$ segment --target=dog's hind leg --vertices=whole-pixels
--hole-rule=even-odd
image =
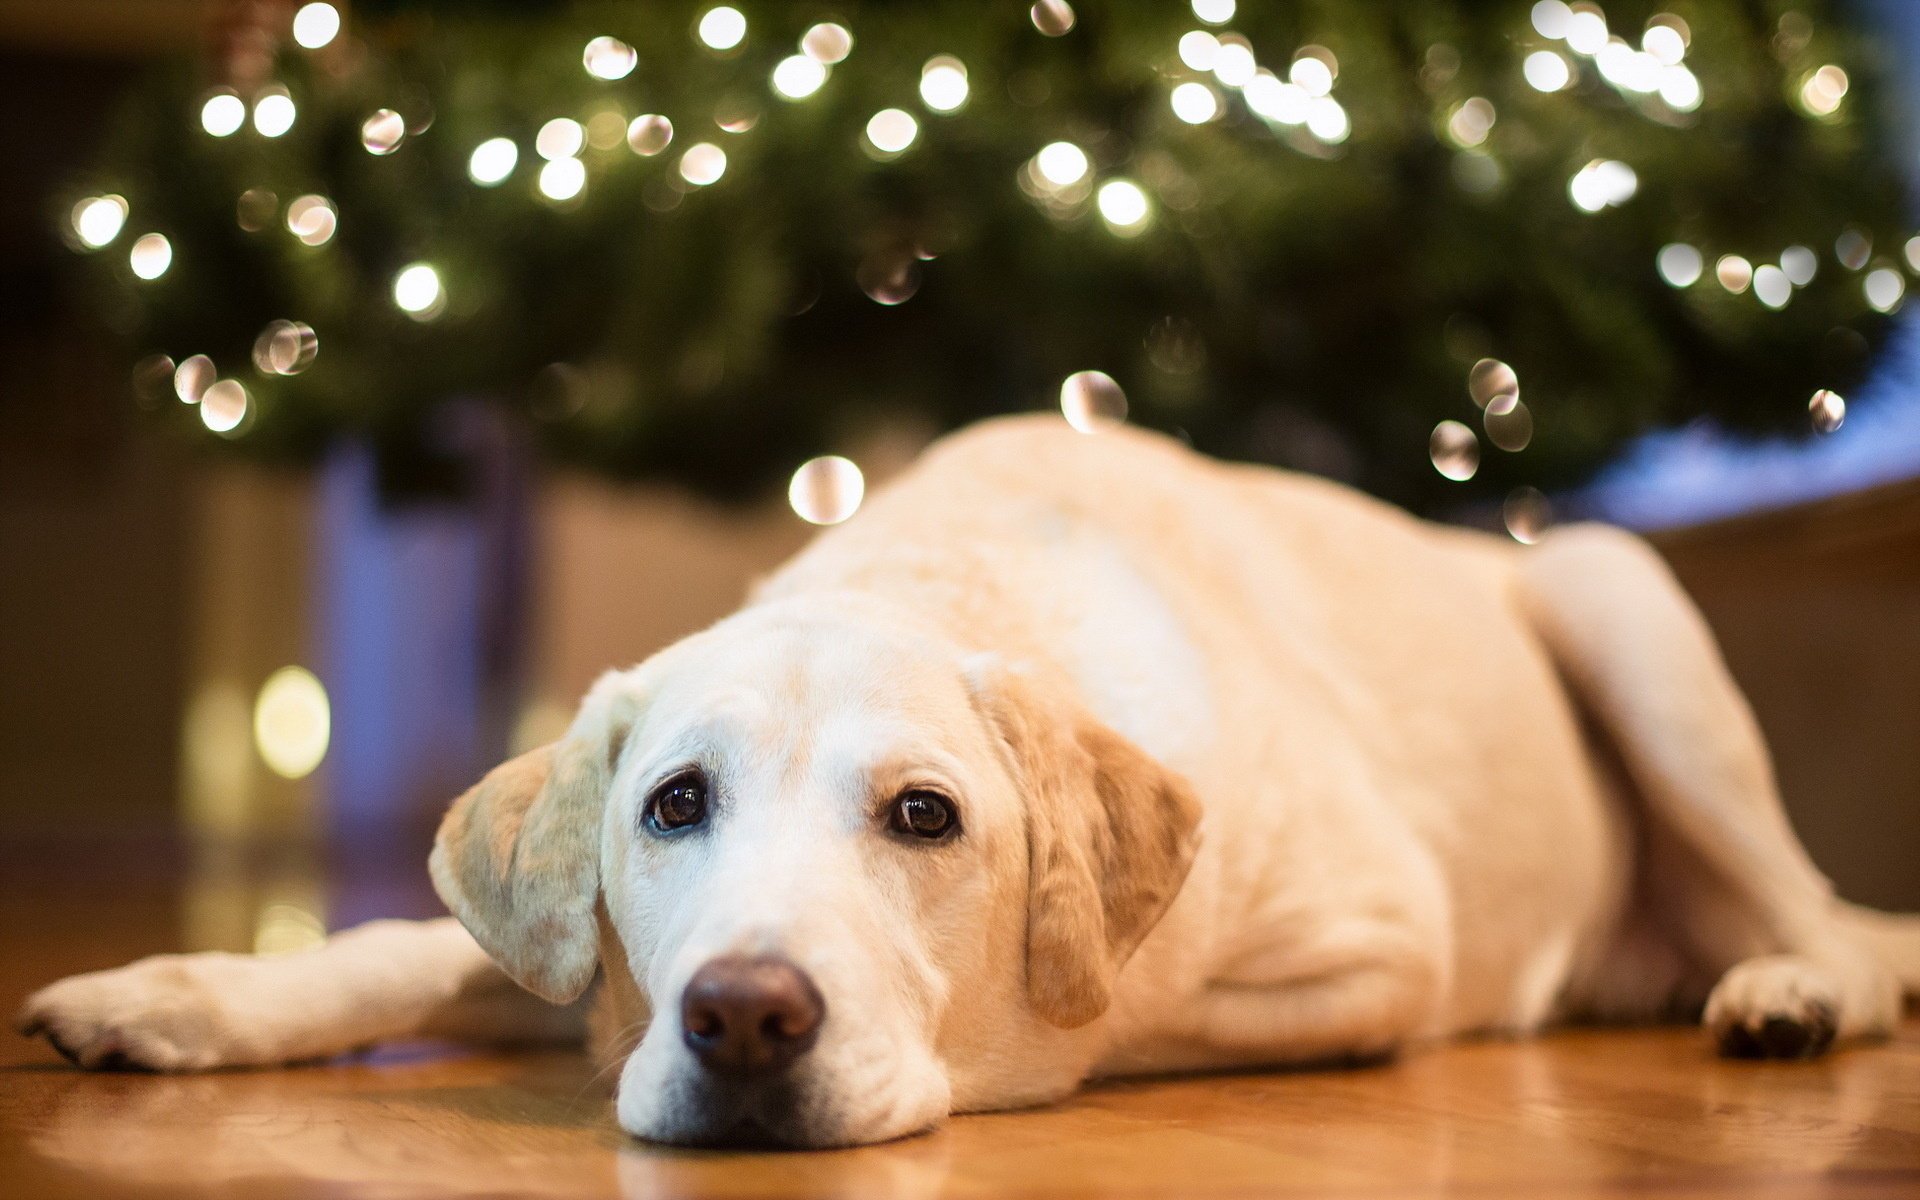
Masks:
[[[325,1057],[374,1043],[416,1037],[443,1037],[489,1042],[580,1040],[585,1025],[578,1007],[556,1008],[521,990],[496,967],[456,919],[376,921],[342,932],[309,950],[270,956],[211,953],[156,956],[119,968],[62,979],[28,998],[18,1018],[22,1033],[45,1035],[61,1052],[84,1068],[127,1067],[172,1071],[272,1065]]]
[[[1644,817],[1648,915],[1671,931],[1680,952],[1710,987],[1703,1019],[1725,1054],[1790,1057],[1820,1052],[1833,1038],[1885,1035],[1899,1016],[1900,988],[1888,963],[1844,922],[1830,884],[1807,856],[1787,821],[1757,722],[1733,681],[1702,618],[1652,548],[1628,533],[1601,525],[1562,528],[1520,556],[1517,576],[1523,605],[1565,679],[1619,753]]]

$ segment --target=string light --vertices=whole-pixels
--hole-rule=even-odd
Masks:
[[[1752,282],[1752,289],[1756,298],[1767,308],[1777,310],[1784,308],[1791,300],[1793,289],[1791,281],[1783,270],[1771,263],[1756,268]]]
[[[1123,390],[1112,377],[1098,370],[1084,370],[1069,375],[1062,382],[1059,395],[1059,406],[1068,424],[1077,431],[1086,434],[1096,433],[1104,426],[1124,421],[1128,412],[1128,403]]]
[[[747,33],[747,18],[738,10],[729,6],[718,6],[709,10],[700,18],[697,28],[697,40],[713,51],[727,51],[739,46]]]
[[[323,196],[312,194],[299,197],[289,204],[286,217],[287,228],[299,241],[309,246],[320,246],[333,238],[337,225],[337,212],[332,202]]]
[[[211,359],[203,354],[195,354],[182,361],[175,370],[173,376],[174,393],[183,404],[198,404],[209,386],[216,380],[216,369]]]
[[[1565,58],[1552,50],[1541,50],[1529,54],[1523,62],[1523,74],[1528,84],[1536,90],[1545,93],[1555,92],[1563,89],[1571,82],[1572,74],[1570,66]]]
[[[659,114],[643,114],[634,118],[627,128],[627,143],[634,153],[643,157],[649,157],[659,154],[669,146],[673,137],[673,127],[671,121]]]
[[[1498,413],[1509,411],[1519,402],[1519,385],[1517,374],[1510,365],[1500,360],[1488,357],[1476,361],[1469,370],[1467,381],[1469,395],[1478,408]]]
[[[204,426],[215,433],[228,434],[236,432],[247,414],[250,404],[250,397],[244,386],[235,379],[222,379],[210,384],[200,396],[199,415]]]
[[[173,258],[173,252],[169,239],[158,233],[146,233],[132,243],[129,254],[129,264],[133,274],[142,280],[154,280],[165,274],[171,265]]]
[[[1815,431],[1822,434],[1830,434],[1839,429],[1844,422],[1846,413],[1846,401],[1837,393],[1824,388],[1813,393],[1809,403],[1810,422]]]
[[[1271,72],[1261,69],[1243,91],[1243,97],[1251,110],[1267,120],[1290,126],[1302,125],[1308,120],[1314,101],[1302,88],[1290,82],[1283,82]]]
[[[1598,54],[1609,42],[1609,34],[1604,15],[1597,7],[1590,5],[1580,5],[1571,10],[1564,37],[1570,48],[1583,55],[1592,56]]]
[[[370,153],[376,156],[385,156],[397,150],[406,136],[407,129],[405,119],[396,111],[382,107],[363,121],[360,132],[362,145]]]
[[[966,67],[959,59],[950,55],[941,55],[930,59],[923,65],[919,91],[923,103],[931,110],[940,113],[956,112],[965,105],[970,92]]]
[[[1045,180],[1056,187],[1067,187],[1081,180],[1088,172],[1090,164],[1087,156],[1081,148],[1071,142],[1057,141],[1042,148],[1035,157],[1035,166]]]
[[[1464,482],[1473,478],[1477,471],[1480,459],[1478,439],[1469,426],[1451,419],[1438,422],[1430,435],[1429,447],[1430,459],[1436,471],[1445,478],[1457,482]]]
[[[1751,263],[1742,256],[1729,254],[1721,257],[1715,264],[1715,278],[1727,292],[1734,294],[1744,293],[1750,286],[1753,273]]]
[[[1192,0],[1191,7],[1196,17],[1206,23],[1216,25],[1224,24],[1232,19],[1236,12],[1236,0]]]
[[[1111,231],[1122,236],[1132,236],[1146,229],[1151,213],[1151,205],[1145,192],[1134,182],[1124,179],[1113,179],[1101,185],[1096,194],[1096,203],[1101,216]]]
[[[577,121],[567,118],[555,118],[544,123],[536,134],[535,149],[539,156],[550,161],[577,156],[585,145],[585,128]]]
[[[497,137],[486,140],[475,147],[468,160],[468,176],[475,184],[485,187],[494,187],[505,181],[516,167],[519,155],[517,144],[508,137]]]
[[[1502,505],[1503,522],[1513,540],[1525,545],[1535,545],[1544,537],[1552,521],[1551,505],[1545,496],[1537,489],[1530,486],[1524,486],[1511,491]]]
[[[1816,277],[1818,262],[1817,255],[1808,247],[1801,245],[1793,245],[1783,250],[1780,257],[1780,267],[1795,287],[1805,287]]]
[[[274,88],[265,92],[256,99],[253,108],[253,124],[257,133],[266,138],[278,138],[290,130],[296,119],[296,108],[290,96],[284,89]]]
[[[918,136],[918,123],[912,115],[898,108],[888,108],[873,114],[865,128],[865,141],[871,152],[883,157],[898,155],[910,147]]]
[[[445,307],[446,293],[438,271],[431,264],[417,262],[404,267],[394,278],[391,291],[394,304],[409,316],[418,321],[426,321],[437,317]]]
[[[1305,124],[1311,134],[1324,143],[1337,144],[1346,140],[1351,130],[1350,120],[1345,109],[1331,95],[1309,99]]]
[[[614,81],[624,78],[632,72],[637,62],[637,53],[631,45],[611,36],[598,36],[589,41],[583,49],[582,60],[585,71],[594,78],[604,81]]]
[[[1564,39],[1569,31],[1573,15],[1570,6],[1561,0],[1541,0],[1532,7],[1530,15],[1534,29],[1544,37],[1554,40]]]
[[[113,242],[122,230],[129,212],[129,207],[124,197],[114,194],[83,199],[72,208],[70,218],[73,231],[80,243],[87,249],[99,249]]]
[[[220,89],[206,96],[199,113],[202,129],[211,136],[222,138],[230,136],[239,130],[245,122],[247,114],[246,105],[236,93],[227,89]]]
[[[684,152],[679,163],[679,173],[686,182],[695,186],[708,186],[718,181],[724,174],[727,168],[727,156],[720,147],[711,143],[696,143]]]
[[[1333,68],[1327,60],[1302,50],[1289,67],[1288,80],[1314,98],[1330,94],[1335,78]]]
[[[1849,89],[1850,83],[1847,73],[1840,67],[1830,64],[1821,67],[1807,75],[1798,91],[1800,103],[1808,113],[1817,117],[1827,117],[1837,112]]]
[[[1694,73],[1683,65],[1676,65],[1663,69],[1658,87],[1658,94],[1668,106],[1678,112],[1690,112],[1699,108],[1703,99],[1702,87]]]
[[[800,48],[806,56],[824,65],[832,65],[844,61],[849,55],[853,45],[852,35],[844,26],[830,21],[811,26],[801,39]]]
[[[1478,146],[1485,141],[1496,121],[1496,112],[1491,102],[1481,97],[1472,97],[1456,106],[1449,119],[1447,127],[1450,138],[1458,145],[1464,147]]]
[[[341,17],[339,12],[331,3],[316,2],[303,5],[296,12],[293,19],[291,30],[294,41],[304,49],[315,50],[330,44],[338,34],[341,27]]]
[[[788,491],[789,504],[795,513],[810,523],[822,526],[840,524],[855,514],[863,501],[865,487],[863,474],[855,463],[841,456],[821,456],[803,463],[792,476]]]
[[[1029,10],[1029,17],[1035,28],[1045,37],[1062,37],[1073,29],[1078,18],[1067,0],[1036,0]]]
[[[1704,260],[1700,251],[1691,245],[1683,243],[1671,243],[1662,247],[1656,256],[1656,267],[1663,280],[1670,286],[1677,288],[1689,287],[1700,279],[1704,270]]]
[[[1177,45],[1178,54],[1182,62],[1193,70],[1203,72],[1211,71],[1219,49],[1218,39],[1211,33],[1201,30],[1194,30],[1182,35]]]
[[[1229,34],[1220,38],[1213,62],[1212,72],[1222,85],[1236,89],[1242,87],[1254,78],[1257,68],[1257,63],[1249,44],[1237,35]]]
[[[1872,245],[1871,239],[1857,229],[1846,229],[1835,239],[1835,255],[1839,262],[1848,269],[1857,271],[1865,267],[1870,258]]]
[[[579,196],[584,189],[586,181],[586,171],[583,161],[574,157],[552,158],[543,164],[537,177],[537,187],[541,195],[550,200],[558,202],[569,201]]]
[[[307,323],[276,319],[265,327],[254,343],[252,358],[255,367],[264,374],[287,376],[298,374],[311,364],[317,354],[319,346],[316,333]]]
[[[815,58],[802,54],[787,57],[779,62],[772,73],[771,84],[776,93],[789,100],[803,99],[816,93],[828,78],[828,68]]]
[[[1636,194],[1639,179],[1631,167],[1615,160],[1602,160],[1591,161],[1569,180],[1568,191],[1573,203],[1583,212],[1596,213],[1605,208],[1623,205]]]
[[[1889,313],[1900,307],[1906,288],[1905,279],[1898,270],[1890,267],[1881,267],[1868,272],[1862,283],[1863,293],[1869,305],[1881,313]]]
[[[274,672],[264,683],[256,699],[252,721],[255,745],[263,761],[274,773],[288,779],[300,779],[313,772],[323,760],[330,742],[330,704],[325,688],[313,673],[300,666],[285,666]]]
[[[1219,99],[1213,89],[1204,84],[1193,82],[1186,82],[1175,86],[1170,95],[1170,104],[1176,116],[1185,123],[1196,125],[1203,124],[1214,119],[1220,112]]]

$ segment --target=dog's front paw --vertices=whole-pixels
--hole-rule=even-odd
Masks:
[[[121,968],[66,978],[39,991],[27,999],[16,1021],[20,1032],[28,1036],[42,1035],[66,1058],[87,1069],[143,1069],[159,1071],[206,1070],[239,1061],[240,1032],[226,1011],[215,974],[204,956],[157,956]]]
[[[1838,1028],[1841,1002],[1838,983],[1824,968],[1805,958],[1781,955],[1751,959],[1730,969],[1710,994],[1702,1020],[1722,1054],[1728,1057],[1786,1059],[1815,1057],[1832,1044]]]

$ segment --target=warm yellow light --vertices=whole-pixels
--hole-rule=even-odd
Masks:
[[[215,137],[227,137],[238,131],[245,122],[247,111],[245,104],[238,95],[229,90],[221,89],[211,94],[204,100],[200,113],[201,124],[204,131]]]
[[[270,90],[256,99],[253,110],[253,126],[262,137],[277,138],[285,134],[294,124],[296,117],[296,108],[292,99],[284,90]]]
[[[301,666],[286,666],[274,672],[262,686],[254,707],[253,724],[255,746],[269,769],[287,779],[299,779],[311,773],[324,759],[330,740],[330,707],[326,690],[314,674]]]
[[[90,249],[98,249],[111,243],[123,229],[129,210],[127,202],[119,194],[85,198],[73,207],[70,218],[75,235],[84,246]]]
[[[341,28],[341,17],[339,11],[331,3],[316,2],[305,4],[295,12],[292,24],[292,36],[297,45],[310,50],[320,48],[332,42]]]
[[[918,134],[918,123],[912,115],[898,108],[890,108],[876,112],[866,125],[865,133],[868,144],[883,155],[891,155],[901,153],[911,146]]]
[[[1566,59],[1556,52],[1549,50],[1541,50],[1529,54],[1523,62],[1523,74],[1528,84],[1536,90],[1546,94],[1564,89],[1571,81],[1571,69]]]
[[[711,49],[718,51],[730,50],[740,44],[747,32],[747,20],[740,11],[729,6],[718,6],[707,11],[701,18],[697,27],[697,36],[702,43]]]
[[[805,54],[788,56],[779,62],[772,73],[771,82],[776,93],[789,100],[803,99],[816,93],[826,80],[829,69],[818,60]]]
[[[586,180],[586,171],[583,163],[578,158],[558,158],[544,163],[538,175],[537,186],[542,195],[553,201],[566,201],[575,198],[583,191]]]
[[[392,298],[396,306],[416,320],[427,320],[439,314],[445,304],[445,292],[439,273],[431,264],[417,262],[407,266],[397,273],[392,284]]]
[[[1185,123],[1197,125],[1213,120],[1220,111],[1219,99],[1214,90],[1203,84],[1195,82],[1187,82],[1175,86],[1170,95],[1170,104],[1176,116]]]
[[[1088,157],[1083,150],[1071,142],[1057,141],[1042,148],[1036,156],[1035,162],[1040,175],[1048,182],[1057,187],[1065,187],[1076,183],[1087,174],[1089,167]]]
[[[958,58],[948,55],[940,55],[928,60],[923,66],[919,89],[924,104],[934,112],[947,113],[956,111],[965,105],[970,92],[966,67]]]
[[[1131,180],[1115,179],[1102,184],[1096,193],[1096,204],[1102,217],[1111,230],[1124,236],[1130,236],[1144,229],[1151,214],[1151,205],[1145,192]]]

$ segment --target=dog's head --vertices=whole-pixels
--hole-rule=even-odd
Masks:
[[[622,1127],[642,1137],[683,1143],[751,1139],[798,1146],[885,1140],[933,1125],[954,1108],[1037,1102],[1074,1085],[1098,1048],[1087,1027],[1107,1009],[1116,972],[1173,899],[1194,853],[1198,810],[1183,784],[1053,685],[991,660],[967,657],[938,637],[855,602],[810,600],[754,608],[594,686],[565,739],[500,766],[453,806],[433,851],[432,875],[443,898],[499,963],[524,986],[557,1003],[577,998],[602,968],[645,1029],[622,1071],[616,1110]]]

